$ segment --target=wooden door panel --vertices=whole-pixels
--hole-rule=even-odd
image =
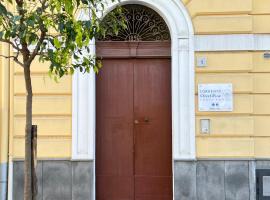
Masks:
[[[141,123],[135,127],[135,165],[135,176],[143,176],[147,175],[152,176],[170,176],[171,178],[172,172],[172,168],[171,148],[170,139],[164,137],[170,127],[162,126],[162,122],[156,121],[156,123],[150,121],[149,124],[145,124]]]
[[[162,120],[166,119],[165,123],[170,120],[171,116],[171,88],[170,59],[137,59],[134,68],[134,113],[135,117],[140,117],[146,115],[150,116],[156,120]]]
[[[97,77],[96,85],[96,121],[96,194],[97,200],[172,200],[172,147],[171,124],[171,76],[170,59],[107,59],[103,59],[103,67]],[[135,119],[139,121],[139,124],[134,124]]]
[[[133,176],[126,176],[128,177],[122,176],[99,176],[97,177],[96,190],[97,195],[96,199],[99,200],[134,200],[134,180]]]
[[[135,200],[144,200],[157,199],[168,200],[172,199],[172,149],[171,126],[171,74],[170,59],[137,59],[134,66],[134,118],[139,120],[139,124],[134,126],[135,142]]]
[[[138,200],[151,200],[155,199],[156,200],[172,200],[172,178],[169,176],[163,176],[165,177],[159,176],[136,176],[135,179],[135,199]]]
[[[128,59],[122,60],[113,60],[107,59],[103,61],[103,68],[101,69],[96,81],[96,121],[96,174],[97,200],[134,200],[134,174],[133,151],[133,78],[133,61]]]

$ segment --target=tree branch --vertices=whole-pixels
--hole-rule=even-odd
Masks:
[[[47,31],[43,23],[42,18],[39,23],[41,34],[37,44],[34,50],[30,55],[28,61],[27,59],[26,65],[29,65],[29,67],[31,63],[34,59],[39,53],[42,43],[43,43],[46,36]],[[41,0],[40,2],[41,4],[42,12],[44,12],[47,8],[46,4],[47,0]]]
[[[0,57],[2,57],[6,59],[15,58],[15,56],[7,56],[0,54]]]
[[[17,5],[17,9],[20,16],[21,16],[20,21],[21,28],[24,24],[25,16],[25,11],[23,9],[23,0],[15,0]],[[26,41],[20,41],[22,47],[21,51],[23,58],[23,63],[26,63],[29,58],[30,52],[28,48],[28,43],[27,45]],[[24,30],[19,30],[22,31]]]
[[[0,57],[2,57],[6,59],[12,59],[18,64],[23,67],[24,67],[23,63],[18,60],[18,56],[7,56],[0,54]]]
[[[34,50],[30,55],[29,59],[27,61],[26,65],[30,65],[31,63],[37,55],[39,52],[41,46],[45,38],[46,34],[46,33],[43,29],[43,32],[41,29],[41,35],[37,44]]]
[[[3,42],[11,45],[17,52],[16,56],[8,56],[0,55],[0,57],[5,57],[3,58],[9,59],[13,58],[14,61],[21,66],[24,67],[23,63],[18,60],[19,53],[21,52],[21,49],[12,42],[6,39],[1,39],[0,37],[0,42]],[[15,43],[17,44],[16,41]]]
[[[21,51],[21,49],[12,42],[11,41],[6,39],[0,38],[0,42],[8,43],[8,44],[12,45],[12,47],[18,51]]]

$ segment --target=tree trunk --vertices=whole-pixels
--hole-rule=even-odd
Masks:
[[[32,185],[33,187],[32,178],[32,128],[32,95],[33,97],[32,88],[30,66],[24,66],[24,74],[26,90],[26,116],[25,137],[25,152],[24,173],[24,200],[33,200],[32,197]]]
[[[31,140],[31,161],[32,179],[32,200],[36,200],[37,198],[38,191],[37,180],[36,170],[37,162],[37,125],[32,125]]]

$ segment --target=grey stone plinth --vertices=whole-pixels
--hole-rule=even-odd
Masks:
[[[256,161],[256,169],[270,169],[270,161]]]
[[[197,163],[197,199],[200,200],[208,200],[212,199],[219,200],[225,200],[225,188],[224,181],[225,183],[224,176],[224,168],[225,166],[224,161],[202,161]]]
[[[270,161],[224,161],[174,161],[174,200],[256,200],[256,190],[255,169],[270,169]],[[76,161],[39,161],[37,166],[38,186],[38,200],[94,200],[94,164],[90,161],[86,162]],[[24,170],[24,163],[21,161],[14,161],[13,168],[13,200],[23,200]]]
[[[5,200],[7,195],[7,183],[8,183],[7,179],[8,171],[7,173],[8,169],[8,164],[6,163],[0,163],[0,199],[3,200],[1,199]]]
[[[225,184],[226,200],[248,200],[249,198],[249,162],[247,161],[226,161],[225,164]]]
[[[24,181],[24,162],[20,161],[16,161],[13,165],[13,200],[23,200]],[[38,196],[37,198],[38,200],[42,200],[43,187],[42,186],[42,163],[38,162],[37,167],[37,171],[36,171],[38,182]]]
[[[250,195],[250,200],[255,200],[256,198],[256,162],[254,161],[250,161],[249,164],[249,179]]]
[[[75,200],[92,200],[93,198],[93,163],[85,162],[74,162],[72,166],[73,175],[72,186],[72,199]]]
[[[43,200],[71,200],[72,194],[72,189],[71,185],[72,181],[71,164],[70,162],[66,161],[53,161],[49,162],[44,162],[43,165]]]
[[[194,162],[175,162],[174,171],[175,176],[174,183],[174,190],[175,200],[196,200],[196,163]]]
[[[13,199],[16,200],[23,200],[23,196],[24,182],[24,163],[22,162],[14,162],[13,167],[13,178],[14,176],[13,183]]]
[[[89,161],[90,162],[54,161],[39,161],[37,166],[38,186],[38,200],[93,200],[93,163]],[[23,200],[24,178],[24,162],[20,161],[14,161],[13,168],[13,200]]]

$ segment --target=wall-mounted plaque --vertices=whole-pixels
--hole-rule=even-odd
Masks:
[[[229,112],[233,111],[233,93],[232,84],[199,84],[198,87],[198,97],[199,111],[204,112]]]

